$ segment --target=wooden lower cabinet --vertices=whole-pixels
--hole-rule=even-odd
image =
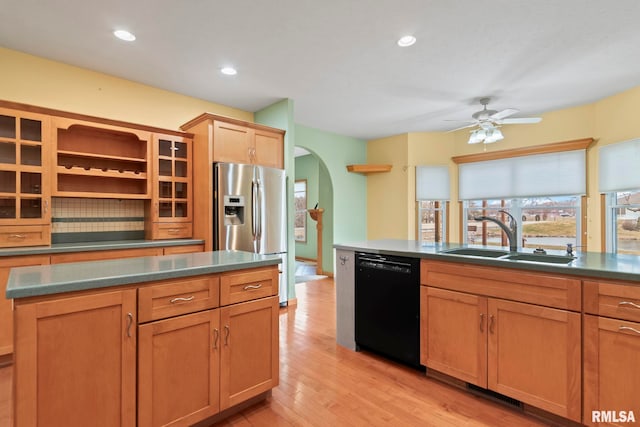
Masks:
[[[273,296],[220,308],[221,323],[221,359],[220,382],[220,410],[226,409],[269,390],[278,385],[279,381],[279,353],[278,316],[279,304],[277,296]]]
[[[15,313],[16,325],[16,341],[14,370],[15,386],[15,398],[14,425],[19,427],[46,426],[56,427],[115,426],[136,426],[136,290],[133,289],[31,302],[16,301]]]
[[[219,309],[189,314],[145,324],[139,326],[138,343],[138,427],[163,426],[187,426],[213,415],[219,411],[219,380],[220,364]]]
[[[591,426],[617,426],[634,425],[640,421],[640,371],[638,367],[638,358],[640,354],[640,323],[592,315],[584,314],[584,345],[583,349],[584,373],[584,405],[583,424]],[[625,422],[629,416],[629,411],[633,411],[635,423]]]
[[[576,421],[581,420],[581,364],[580,347],[581,339],[580,314],[552,308],[430,287],[421,286],[421,363],[430,368],[472,384],[498,392],[554,414]]]

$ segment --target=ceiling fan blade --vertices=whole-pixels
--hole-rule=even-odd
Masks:
[[[476,122],[472,122],[472,123],[447,131],[447,133],[456,131],[476,126],[477,124]]]
[[[501,124],[529,124],[538,123],[542,121],[542,118],[536,117],[533,117],[529,118],[517,118],[505,119],[501,120]]]
[[[495,113],[490,116],[491,119],[502,119],[506,117],[510,116],[519,112],[519,110],[517,109],[509,108]]]

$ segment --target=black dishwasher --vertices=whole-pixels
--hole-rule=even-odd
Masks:
[[[358,348],[369,350],[413,367],[419,367],[420,318],[419,259],[366,253],[356,253],[355,294],[355,340]]]

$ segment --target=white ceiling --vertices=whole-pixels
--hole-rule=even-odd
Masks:
[[[293,99],[296,123],[340,134],[369,139],[407,132],[449,130],[458,126],[444,119],[466,120],[479,108],[478,97],[492,96],[491,109],[518,108],[521,112],[511,117],[535,116],[544,112],[591,102],[640,84],[640,1],[636,0],[323,0],[231,0],[75,0],[53,1],[31,0],[3,0],[0,10],[0,45],[10,48],[253,112],[284,98]],[[122,27],[135,33],[138,40],[129,44],[113,38],[112,30]],[[419,39],[413,47],[399,48],[396,44],[398,37],[411,33]],[[239,71],[233,78],[219,74],[220,67],[233,64]]]

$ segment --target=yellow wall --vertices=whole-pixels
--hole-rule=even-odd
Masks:
[[[409,165],[430,164],[449,164],[451,176],[450,242],[461,242],[459,226],[459,209],[457,201],[457,166],[449,160],[453,156],[472,154],[484,151],[496,151],[592,137],[597,140],[587,152],[587,215],[588,251],[601,251],[601,228],[600,199],[598,189],[598,147],[606,144],[628,140],[640,136],[640,123],[635,116],[640,108],[640,86],[590,104],[542,114],[542,123],[527,125],[506,125],[501,128],[506,139],[491,145],[469,145],[467,141],[469,134],[467,129],[451,133],[412,133],[369,142],[368,149],[369,158],[375,158],[377,163],[392,162],[385,157],[386,153],[402,153],[405,149],[398,146],[392,148],[384,145],[383,141],[405,144],[410,158]],[[414,197],[415,191],[414,179],[407,177],[406,203],[398,203],[399,194],[393,194],[394,209],[387,208],[384,212],[384,222],[380,219],[381,213],[369,205],[368,218],[368,238],[414,238],[416,226]],[[397,178],[380,174],[372,186],[372,178],[368,178],[368,198],[376,201],[376,205],[385,206],[385,196],[379,191],[392,181],[397,186]],[[386,222],[398,223],[406,218],[408,222],[405,229],[398,224],[379,230],[375,228]],[[387,198],[388,205],[392,199]]]
[[[176,130],[184,123],[204,112],[209,112],[229,116],[248,121],[254,121],[252,113],[190,97],[104,74],[68,65],[0,47],[0,99],[83,114]]]

